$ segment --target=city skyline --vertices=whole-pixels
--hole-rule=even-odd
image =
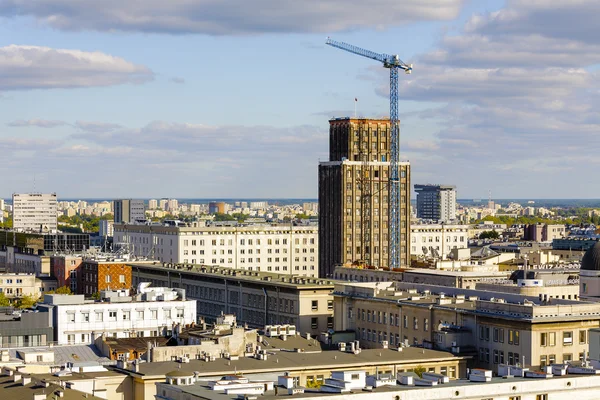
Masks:
[[[400,79],[401,153],[412,165],[412,183],[436,182],[456,185],[459,198],[484,198],[490,188],[502,198],[594,198],[600,186],[595,179],[598,117],[595,107],[599,99],[593,84],[597,75],[597,27],[592,17],[600,6],[591,0],[559,5],[551,1],[410,1],[399,4],[382,0],[377,7],[334,2],[328,7],[298,7],[291,3],[274,7],[266,0],[249,10],[241,3],[215,6],[204,2],[147,2],[148,17],[128,2],[106,4],[102,13],[73,2],[8,0],[0,3],[0,106],[0,148],[4,152],[2,196],[8,198],[12,192],[56,192],[64,198],[125,197],[151,198],[158,191],[178,198],[220,198],[317,198],[317,162],[327,159],[328,118],[353,115],[354,99],[358,98],[358,115],[379,118],[388,114],[386,71],[370,62],[325,47],[326,35],[376,51],[399,54],[405,62],[415,63],[414,74]]]

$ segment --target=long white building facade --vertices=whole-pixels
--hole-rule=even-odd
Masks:
[[[169,334],[178,324],[183,326],[187,324],[196,323],[196,300],[186,300],[184,289],[158,288],[149,288],[147,283],[141,283],[136,296],[130,296],[128,290],[110,291],[101,291],[101,301],[85,300],[83,295],[74,295],[48,294],[44,296],[44,303],[38,305],[38,311],[52,313],[52,319],[54,323],[54,336],[58,344],[89,344],[102,335],[119,338],[161,336]]]
[[[114,229],[114,243],[119,246],[127,246],[132,254],[139,257],[147,257],[167,263],[211,265],[253,271],[258,271],[314,277],[318,276],[318,226],[258,225],[222,227],[207,227],[193,222],[191,226],[178,226],[115,224]]]

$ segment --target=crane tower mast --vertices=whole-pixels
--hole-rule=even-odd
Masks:
[[[390,268],[400,268],[400,242],[401,234],[400,185],[399,159],[400,153],[400,138],[398,104],[398,70],[401,69],[409,75],[412,71],[412,64],[406,64],[400,59],[398,55],[391,55],[378,53],[345,43],[334,41],[328,37],[326,44],[348,52],[378,61],[382,63],[384,67],[390,69],[390,151],[391,155],[389,177],[389,245],[389,264]]]

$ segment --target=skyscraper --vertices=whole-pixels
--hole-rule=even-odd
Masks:
[[[56,193],[45,194],[37,193],[20,194],[16,193],[12,195],[13,215],[13,229],[23,231],[48,232],[52,232],[58,230],[57,219],[57,197]]]
[[[414,188],[417,195],[417,217],[422,219],[445,222],[456,219],[456,187],[448,185],[433,185],[429,184],[425,185],[416,184]]]
[[[358,261],[373,266],[384,267],[389,265],[388,225],[390,149],[390,122],[386,119],[370,119],[340,118],[330,120],[330,161],[319,164],[319,273],[322,278],[331,275],[336,264]],[[407,161],[400,163],[401,213],[401,234],[400,265],[409,266],[410,218],[410,165]]]
[[[137,221],[142,221],[146,219],[145,214],[145,205],[143,200],[123,199],[118,200],[114,200],[114,223],[133,223]]]

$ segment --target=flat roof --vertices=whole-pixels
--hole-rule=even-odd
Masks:
[[[136,262],[131,262],[126,265],[158,271],[166,271],[183,273],[222,279],[230,279],[255,283],[259,283],[266,286],[284,286],[302,289],[333,289],[335,281],[333,280],[293,275],[272,273],[260,271],[253,271],[223,267],[191,264],[181,265],[175,265],[171,267],[164,266],[158,263],[152,265],[146,264],[140,264]]]
[[[303,353],[284,351],[269,353],[267,360],[242,357],[238,360],[228,360],[224,358],[218,358],[214,361],[208,362],[197,360],[192,360],[188,363],[181,363],[173,361],[143,363],[139,363],[139,372],[128,371],[129,373],[151,378],[161,378],[171,371],[179,369],[189,372],[199,371],[201,376],[216,376],[229,375],[237,373],[259,373],[283,371],[301,371],[309,369],[359,369],[369,366],[396,364],[413,364],[417,362],[427,362],[461,360],[466,357],[455,356],[448,352],[412,347],[407,347],[400,351],[389,349],[363,349],[357,354],[335,350],[313,353]]]
[[[306,389],[306,393],[299,393],[292,396],[289,395],[287,389],[279,387],[277,396],[274,390],[266,392],[260,396],[261,399],[298,398],[321,398],[325,397],[340,398],[348,396],[367,399],[378,398],[378,394],[387,398],[392,394],[401,394],[407,391],[438,391],[444,388],[453,389],[473,387],[482,387],[501,384],[506,384],[512,392],[511,385],[518,384],[520,389],[528,383],[538,383],[532,391],[540,391],[539,385],[544,385],[544,382],[556,380],[584,380],[589,381],[590,375],[577,375],[569,374],[564,376],[557,376],[547,379],[541,379],[518,377],[505,378],[499,377],[493,377],[490,382],[472,382],[466,379],[452,379],[447,383],[434,386],[417,386],[399,385],[385,386],[374,388],[369,392],[358,389],[345,393],[330,393],[317,391],[316,389]],[[188,393],[199,398],[221,400],[235,399],[237,395],[232,393],[228,395],[223,392],[212,390],[203,382],[188,386],[181,385],[176,387],[184,393]],[[477,397],[476,394],[463,393],[463,395],[472,398]],[[246,376],[251,382],[255,381],[250,377]],[[521,389],[517,394],[525,394]],[[483,394],[478,397],[485,398]],[[276,386],[278,382],[274,382]],[[597,375],[594,376],[598,379]]]

